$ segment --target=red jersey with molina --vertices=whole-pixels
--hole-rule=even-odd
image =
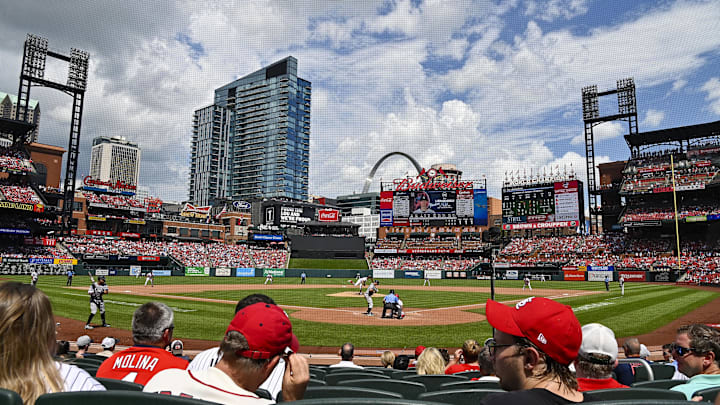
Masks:
[[[621,388],[630,388],[626,385],[621,384],[612,378],[601,379],[577,378],[578,386],[578,391],[582,392],[602,389]]]
[[[182,369],[186,369],[189,365],[188,361],[175,356],[161,348],[149,346],[133,346],[123,351],[116,353],[103,362],[99,368],[96,375],[97,377],[114,379],[133,382],[144,385],[158,372],[167,369],[175,368]]]

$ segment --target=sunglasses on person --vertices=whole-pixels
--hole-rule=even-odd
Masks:
[[[671,348],[671,352],[675,352],[678,356],[683,357],[691,352],[695,352],[698,351],[694,348],[690,347],[688,348],[680,346],[676,344],[673,344]]]
[[[496,354],[497,348],[502,347],[516,346],[519,343],[505,344],[498,344],[494,338],[490,338],[485,341],[485,346],[487,346],[490,352],[490,354],[494,356]]]

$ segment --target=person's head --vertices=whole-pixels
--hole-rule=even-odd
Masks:
[[[118,340],[112,337],[105,337],[101,342],[101,347],[105,350],[112,351],[116,350],[115,349],[116,344]]]
[[[407,370],[409,365],[410,359],[411,358],[407,355],[398,355],[395,359],[392,365],[393,369],[402,370]]]
[[[575,364],[577,375],[582,378],[601,379],[611,378],[612,371],[617,364],[618,347],[614,332],[610,329],[598,323],[591,323],[582,327],[582,343]]]
[[[419,375],[423,375],[444,374],[445,368],[445,362],[439,350],[433,347],[425,349],[420,355],[417,360],[416,366],[417,374]]]
[[[422,192],[417,195],[416,200],[418,206],[422,211],[426,211],[429,207],[430,203],[429,196],[426,192]]]
[[[663,357],[665,362],[670,362],[673,360],[672,349],[673,345],[671,343],[667,343],[662,346],[662,351]]]
[[[446,367],[450,360],[450,356],[448,350],[445,348],[439,348],[437,349],[443,359],[444,362]]]
[[[394,362],[396,357],[394,353],[390,351],[386,351],[382,353],[381,357],[381,361],[382,367],[388,368],[389,367],[393,367]]]
[[[354,346],[353,344],[348,342],[343,345],[340,350],[339,353],[340,356],[343,361],[352,361],[354,356]]]
[[[692,324],[683,326],[678,329],[673,349],[673,355],[677,362],[679,371],[689,377],[701,374],[707,374],[711,372],[720,372],[720,331],[703,324]]]
[[[276,305],[259,302],[241,309],[234,317],[227,329],[223,340],[220,346],[220,351],[223,355],[221,362],[235,372],[248,378],[245,388],[251,388],[253,392],[271,373],[281,356],[297,351],[299,347],[298,341],[292,332],[292,326],[285,312]]]
[[[78,337],[76,343],[78,347],[78,350],[84,350],[84,351],[88,350],[90,345],[93,341],[91,337],[87,335],[83,335],[83,336]]]
[[[390,289],[389,291],[389,295],[395,295],[395,291],[394,289]]]
[[[479,354],[478,359],[478,364],[483,375],[494,375],[495,373],[492,358],[491,358],[489,349],[487,346],[483,346]]]
[[[626,357],[639,357],[640,355],[641,346],[639,340],[636,338],[627,338],[623,344],[623,347]]]
[[[415,348],[415,352],[414,352],[416,360],[419,357],[426,348],[425,346],[420,345]]]
[[[55,338],[56,332],[51,303],[47,296],[40,290],[30,285],[17,282],[7,282],[0,285],[0,347],[0,387],[18,392],[25,404],[31,404],[41,395],[47,392],[59,392],[63,390],[63,382],[53,357],[56,343]]]
[[[64,340],[61,340],[57,342],[56,355],[62,357],[68,355],[69,349],[70,351],[70,346],[69,342]]]
[[[462,348],[463,356],[466,364],[474,363],[478,362],[479,355],[482,348],[478,342],[474,339],[467,339],[463,344]]]
[[[132,329],[133,339],[136,344],[143,344],[162,347],[166,347],[172,340],[174,325],[174,315],[172,310],[165,304],[158,302],[149,302],[139,307],[134,313],[132,321]]]
[[[106,279],[105,276],[99,276],[98,279],[98,284],[103,285],[107,284],[106,283]]]
[[[274,300],[266,295],[262,294],[259,294],[251,294],[238,301],[235,308],[235,313],[248,306],[257,303],[265,303],[275,305]]]
[[[171,344],[171,353],[175,356],[182,356],[183,354],[183,350],[184,346],[182,341],[180,340],[174,340]]]
[[[576,358],[581,344],[582,334],[580,325],[570,307],[542,297],[530,297],[518,303],[512,308],[492,300],[487,300],[486,307],[487,320],[495,329],[494,340],[488,343],[496,375],[500,378],[501,388],[510,391],[529,389],[535,382],[553,381],[567,389],[577,390],[577,382],[569,369],[569,364]]]

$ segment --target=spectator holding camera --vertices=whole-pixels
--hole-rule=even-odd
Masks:
[[[476,371],[480,370],[479,361],[478,361],[481,348],[480,344],[475,339],[468,339],[463,343],[463,347],[455,351],[454,356],[450,361],[445,370],[445,374],[453,374],[466,371]]]

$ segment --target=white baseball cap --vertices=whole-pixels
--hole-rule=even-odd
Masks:
[[[579,351],[579,356],[588,361],[599,364],[609,364],[614,363],[617,358],[618,352],[618,345],[613,331],[604,325],[597,323],[593,323],[582,326],[582,342]],[[607,362],[592,356],[596,354],[604,355],[611,357]]]
[[[115,338],[110,337],[106,337],[102,340],[101,345],[102,347],[106,349],[109,349],[116,345],[117,341]]]
[[[87,335],[83,335],[78,338],[76,343],[77,343],[78,346],[86,346],[93,342],[91,337]]]
[[[642,344],[640,346],[640,351],[639,356],[642,358],[646,358],[652,355],[646,345]]]

